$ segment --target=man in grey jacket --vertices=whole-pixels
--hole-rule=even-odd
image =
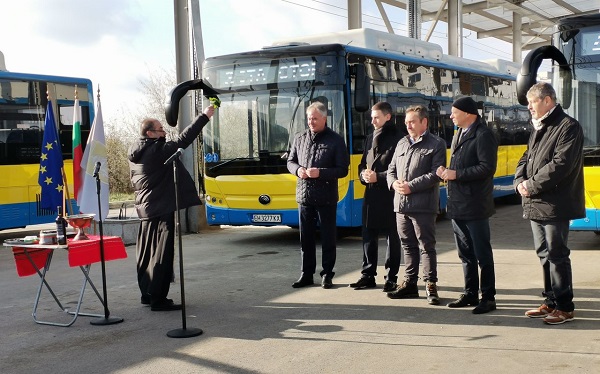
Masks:
[[[437,263],[435,231],[435,222],[439,207],[439,186],[440,180],[436,174],[436,168],[446,166],[446,146],[444,140],[428,131],[428,111],[422,104],[406,108],[405,124],[409,135],[399,140],[387,172],[387,183],[389,188],[394,191],[394,210],[396,214],[397,229],[400,237],[405,260],[405,279],[397,289],[386,295],[393,299],[413,298],[419,296],[417,283],[421,256],[423,256],[423,279],[426,283],[426,293],[429,304],[436,305],[440,303],[437,288]]]
[[[546,299],[539,308],[527,311],[525,315],[531,318],[542,318],[546,324],[560,324],[574,320],[574,310],[570,250],[567,246],[569,230],[569,220],[585,217],[585,209],[583,169],[583,131],[578,121],[568,116],[556,102],[556,92],[549,83],[536,83],[527,93],[528,107],[532,116],[534,130],[531,134],[527,149],[517,165],[514,183],[515,188],[522,197],[523,217],[530,220],[533,236],[535,249],[543,269],[544,287],[542,294]]]

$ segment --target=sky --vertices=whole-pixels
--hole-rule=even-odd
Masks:
[[[14,0],[0,2],[0,51],[4,56],[6,69],[15,72],[70,76],[92,79],[96,93],[99,86],[104,122],[115,122],[124,111],[135,112],[144,98],[141,82],[158,69],[175,70],[174,0]],[[258,49],[271,44],[274,40],[343,30],[347,29],[347,0],[199,0],[205,57]],[[510,60],[512,51],[510,44],[490,39],[477,40],[466,30],[463,51],[464,57],[475,59],[500,58]],[[362,0],[363,26],[386,32],[384,24],[373,0]],[[396,33],[406,36],[406,16],[404,12],[384,4]],[[447,42],[444,24],[439,24],[430,41],[441,45],[447,52]],[[422,35],[426,34],[430,26],[424,23]]]

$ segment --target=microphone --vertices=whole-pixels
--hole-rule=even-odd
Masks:
[[[96,161],[95,168],[93,173],[93,177],[98,177],[99,172],[101,165],[102,164],[98,161],[97,163]]]
[[[184,150],[183,148],[178,148],[176,152],[167,159],[164,163],[164,165],[166,165],[172,162],[182,154]]]

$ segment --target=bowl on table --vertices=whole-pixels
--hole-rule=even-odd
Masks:
[[[73,239],[74,241],[81,240],[89,240],[89,236],[88,238],[83,229],[90,226],[92,221],[96,214],[80,214],[76,215],[72,215],[66,217],[67,222],[73,227],[79,230]]]

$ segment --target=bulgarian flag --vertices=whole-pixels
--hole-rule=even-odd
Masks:
[[[81,163],[83,154],[81,142],[81,109],[79,105],[79,101],[77,97],[75,99],[73,119],[72,140],[73,171],[74,189],[74,197],[76,201],[80,192],[82,184]]]

